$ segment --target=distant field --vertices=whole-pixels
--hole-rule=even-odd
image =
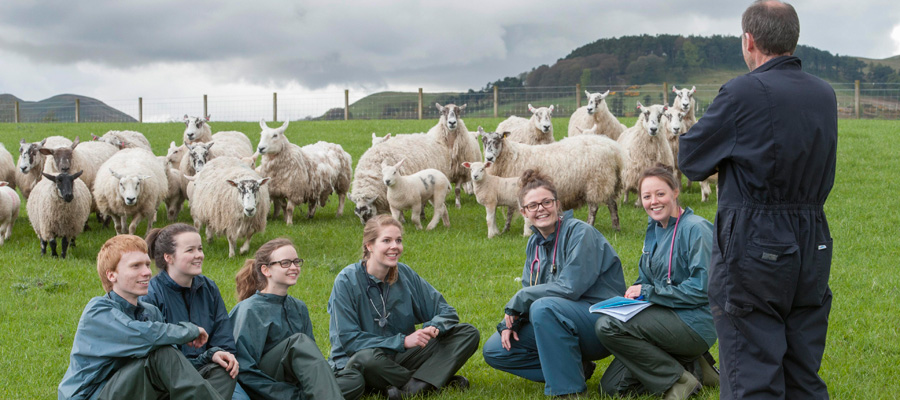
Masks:
[[[826,207],[835,244],[831,283],[835,296],[826,351],[821,371],[834,399],[868,399],[891,398],[900,392],[900,340],[898,336],[900,317],[896,303],[900,295],[897,267],[900,214],[894,210],[892,199],[900,192],[896,121],[841,120],[836,184]],[[0,248],[3,264],[0,274],[0,399],[46,399],[55,397],[56,388],[67,367],[72,340],[81,311],[90,298],[103,294],[95,269],[95,256],[100,245],[115,233],[112,228],[103,229],[91,220],[91,230],[78,237],[78,245],[65,261],[39,255],[39,244],[28,222],[24,205],[10,241]],[[404,262],[410,265],[445,295],[464,321],[474,324],[482,333],[482,344],[489,337],[502,315],[502,307],[519,287],[526,239],[521,236],[521,217],[513,223],[512,232],[487,240],[483,209],[472,196],[464,196],[462,209],[450,208],[451,227],[422,233],[406,225]],[[348,203],[341,218],[335,217],[335,198],[310,221],[301,210],[292,227],[271,219],[266,232],[253,238],[252,251],[268,239],[284,236],[292,238],[305,261],[300,282],[290,293],[308,304],[321,351],[329,353],[327,301],[336,273],[359,258],[362,226]],[[370,145],[371,133],[398,133],[426,131],[436,120],[292,122],[287,132],[288,138],[299,145],[325,140],[341,144],[356,160]],[[158,154],[163,154],[170,141],[181,141],[182,124],[134,124],[0,124],[0,141],[15,155],[20,138],[32,141],[51,135],[86,138],[113,129],[132,129],[145,133]],[[543,386],[489,368],[478,351],[461,371],[473,384],[468,392],[449,391],[434,398],[445,399],[544,399]],[[627,205],[620,207],[621,232],[612,231],[608,213],[601,208],[595,226],[607,237],[622,259],[627,281],[634,281],[647,219],[645,212]],[[205,274],[217,282],[229,309],[235,305],[234,276],[245,258],[227,259],[227,242],[221,238],[206,246]],[[681,195],[682,202],[710,220],[714,219],[716,203],[701,203],[699,189],[696,185]],[[234,130],[245,131],[254,143],[258,142],[258,123],[213,123],[213,131]],[[502,119],[465,119],[468,130],[475,131],[479,123],[492,131]],[[589,382],[590,398],[598,398],[596,387],[609,359],[598,362],[598,370]],[[557,140],[565,135],[568,119],[553,119]],[[705,389],[697,399],[718,399],[717,389]],[[178,221],[191,222],[186,208]],[[586,218],[586,209],[577,210],[576,217]],[[143,223],[137,233],[145,234]]]

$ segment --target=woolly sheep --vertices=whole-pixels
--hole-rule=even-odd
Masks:
[[[95,180],[93,192],[98,209],[102,214],[113,218],[117,234],[134,234],[141,219],[147,219],[148,233],[156,219],[158,206],[165,198],[168,192],[168,183],[164,164],[150,152],[141,148],[132,148],[119,151],[102,165]],[[133,221],[126,227],[128,216],[133,216]]]
[[[184,116],[184,122],[186,126],[183,135],[183,144],[192,144],[196,142],[208,142],[212,140],[212,136],[211,129],[208,123],[211,115],[207,115],[205,118],[195,117],[189,117],[186,113]]]
[[[168,189],[163,203],[166,211],[168,221],[174,222],[181,210],[186,199],[186,181],[181,173],[178,169],[172,168],[168,160],[167,156],[158,156],[157,158],[164,166],[166,172],[167,178]]]
[[[70,146],[59,147],[55,149],[41,148],[40,153],[46,156],[52,156],[52,162],[45,163],[44,172],[53,174],[61,172],[70,173],[73,171],[84,171],[80,178],[89,187],[87,188],[92,189],[97,172],[102,164],[116,153],[119,149],[108,143],[97,141],[81,142],[77,136]]]
[[[434,169],[425,169],[410,175],[401,175],[398,170],[405,160],[402,160],[396,164],[392,165],[382,162],[382,177],[387,190],[386,195],[392,216],[399,221],[403,211],[411,208],[411,218],[417,229],[422,230],[420,218],[424,208],[428,201],[432,202],[434,209],[433,218],[425,230],[432,230],[437,224],[440,218],[446,228],[450,226],[449,215],[445,202],[446,197],[451,189],[449,180],[441,171]]]
[[[223,131],[212,135],[212,141],[206,142],[196,142],[192,144],[185,144],[188,150],[186,156],[182,157],[180,168],[183,175],[192,176],[201,171],[206,162],[221,156],[229,156],[237,158],[249,157],[253,152],[253,147],[250,141],[245,134],[235,131]]]
[[[668,140],[665,123],[661,123],[667,107],[662,105],[644,106],[638,101],[636,106],[640,112],[635,125],[624,131],[618,140],[624,150],[625,158],[625,166],[623,174],[624,192],[624,198],[623,203],[628,201],[628,196],[631,191],[640,194],[638,185],[640,177],[646,169],[662,164],[671,167],[675,166],[671,147]],[[640,206],[640,197],[638,196],[634,206]]]
[[[205,168],[195,176],[190,208],[195,227],[199,230],[205,225],[208,242],[218,235],[225,235],[229,246],[229,257],[234,257],[237,240],[243,238],[244,242],[239,251],[242,255],[250,249],[250,242],[253,235],[265,231],[270,200],[268,189],[265,185],[270,178],[263,178],[249,166],[238,158],[225,156],[210,161]]]
[[[92,135],[92,139],[95,141],[105,142],[114,146],[120,149],[133,148],[142,148],[152,152],[152,148],[146,137],[140,132],[126,130],[124,131],[110,130],[101,137],[97,137],[96,135]]]
[[[477,202],[485,207],[488,232],[488,238],[492,238],[497,235],[508,231],[519,207],[518,202],[519,178],[515,177],[502,178],[487,173],[485,169],[491,167],[494,163],[471,162],[464,162],[463,166],[470,169],[471,175]],[[499,233],[495,221],[495,215],[497,206],[506,206],[507,210],[505,228]],[[526,218],[526,235],[530,228],[530,223]]]
[[[608,90],[604,93],[591,93],[585,90],[588,100],[588,104],[575,110],[570,118],[568,128],[568,136],[576,136],[582,133],[583,130],[589,129],[593,126],[598,126],[594,134],[603,134],[616,141],[624,130],[628,129],[625,125],[619,122],[616,118],[609,110],[605,98],[609,95],[610,91]]]
[[[179,168],[182,160],[187,152],[187,145],[178,145],[173,141],[171,141],[165,157],[166,163],[167,161],[169,167]]]
[[[317,206],[324,206],[332,193],[337,193],[339,200],[336,216],[340,217],[343,211],[346,195],[349,190],[352,173],[352,158],[340,145],[321,141],[316,143],[301,147],[289,142],[284,133],[289,124],[287,120],[281,127],[274,129],[268,127],[264,120],[260,120],[260,140],[257,150],[262,156],[259,171],[260,175],[271,178],[269,185],[270,198],[286,200],[285,219],[287,225],[292,225],[294,207],[302,203],[308,203],[308,218],[313,218]]]
[[[21,202],[21,200],[15,190],[5,181],[0,181],[0,245],[10,238],[13,226],[17,220]]]
[[[17,170],[15,178],[16,185],[22,193],[25,198],[29,198],[31,191],[34,187],[42,178],[41,172],[42,172],[47,158],[39,152],[41,148],[45,148],[54,149],[58,147],[69,146],[72,144],[72,140],[59,136],[51,136],[44,139],[40,142],[28,143],[23,138],[20,142],[19,152],[20,154],[17,165]]]
[[[485,132],[479,126],[479,133],[484,144],[485,161],[494,163],[488,172],[501,177],[519,177],[525,170],[532,169],[540,171],[554,181],[562,209],[575,209],[587,204],[589,208],[588,224],[593,224],[599,204],[606,204],[610,212],[612,226],[619,231],[617,203],[622,188],[621,173],[623,166],[623,153],[619,144],[607,137],[600,135],[583,135],[566,138],[558,142],[542,145],[527,145],[506,140],[508,133]]]
[[[528,109],[533,115],[528,119],[515,116],[511,116],[499,124],[497,128],[497,132],[510,132],[509,140],[521,143],[530,144],[545,144],[554,142],[553,127],[551,120],[551,116],[554,106],[535,108],[530,104],[528,104]]]
[[[16,185],[15,178],[16,180],[16,165],[11,154],[1,142],[0,145],[0,181],[6,181],[9,188],[15,189]]]
[[[46,254],[47,245],[49,242],[52,256],[57,257],[56,238],[62,238],[61,258],[66,257],[70,241],[74,247],[74,239],[82,232],[91,211],[91,194],[85,183],[78,178],[83,172],[79,171],[72,175],[61,173],[57,175],[43,173],[43,179],[37,183],[27,201],[26,208],[31,225],[40,240],[42,256]]]
[[[678,163],[679,143],[680,136],[684,133],[683,128],[684,124],[683,121],[685,113],[682,111],[675,110],[674,108],[670,108],[665,111],[661,124],[665,129],[667,139],[673,154],[673,163],[675,174],[676,182],[681,182],[681,172],[677,167]]]
[[[444,106],[434,103],[441,115],[438,122],[426,133],[439,142],[444,143],[449,152],[449,164],[437,169],[442,171],[456,186],[454,190],[456,208],[461,208],[460,193],[460,188],[465,186],[470,180],[468,170],[460,166],[461,162],[481,161],[481,154],[477,136],[469,131],[461,117],[466,105],[458,106],[451,104]]]
[[[676,94],[674,99],[672,108],[685,113],[683,120],[683,129],[682,134],[685,134],[697,121],[695,114],[696,102],[693,96],[696,91],[696,87],[693,87],[689,90],[685,88],[677,89],[673,84],[672,91]]]

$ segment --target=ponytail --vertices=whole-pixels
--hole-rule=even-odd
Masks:
[[[266,276],[261,271],[261,266],[270,264],[271,260],[271,254],[276,250],[282,247],[289,246],[293,247],[293,243],[287,238],[277,238],[267,242],[260,247],[255,254],[255,258],[246,260],[243,266],[238,272],[235,277],[236,285],[236,290],[239,301],[242,301],[250,297],[258,291],[265,289],[268,283]]]

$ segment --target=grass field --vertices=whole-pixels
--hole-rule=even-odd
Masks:
[[[840,121],[837,180],[826,207],[835,244],[831,283],[835,295],[826,350],[821,371],[834,399],[892,398],[900,392],[900,352],[897,266],[900,213],[891,211],[893,197],[900,193],[896,121],[844,121]],[[0,399],[47,399],[56,397],[56,387],[65,372],[76,326],[83,308],[90,298],[103,294],[95,268],[95,256],[100,245],[115,233],[112,228],[102,229],[92,219],[91,230],[78,237],[78,245],[65,260],[39,256],[39,244],[27,219],[23,206],[11,239],[1,248],[0,293]],[[474,324],[482,333],[482,344],[490,335],[502,315],[502,306],[521,285],[514,279],[521,275],[526,239],[521,236],[522,220],[517,218],[510,233],[487,240],[483,209],[472,196],[464,196],[462,209],[450,208],[451,227],[422,233],[407,225],[403,260],[439,289],[458,311],[462,321]],[[359,258],[362,230],[348,203],[342,217],[335,217],[335,198],[310,221],[299,211],[293,227],[271,219],[266,232],[253,238],[252,252],[267,239],[284,236],[292,238],[305,262],[300,282],[290,293],[308,303],[319,346],[326,355],[329,351],[326,304],[335,274]],[[286,133],[293,142],[301,145],[323,140],[341,144],[356,160],[369,146],[371,133],[426,131],[435,121],[373,121],[293,122]],[[0,124],[0,141],[15,154],[20,139],[34,141],[50,135],[85,138],[112,129],[134,129],[147,135],[157,153],[162,154],[170,141],[180,141],[183,124]],[[543,386],[492,369],[484,363],[479,350],[460,371],[472,381],[472,388],[464,393],[449,391],[434,398],[543,399]],[[595,225],[609,240],[622,259],[627,283],[634,280],[647,217],[642,209],[621,206],[621,232],[612,231],[608,214],[602,207]],[[218,283],[229,309],[235,305],[234,276],[245,258],[227,259],[227,243],[221,237],[205,247],[204,273]],[[715,214],[715,202],[701,203],[699,189],[696,185],[681,195],[682,202],[711,221]],[[257,123],[213,123],[213,130],[241,130],[257,143],[259,130]],[[597,372],[589,382],[590,397],[598,398],[596,387],[609,359],[598,362]],[[467,127],[474,132],[479,124],[493,130],[500,119],[466,119]],[[553,119],[557,139],[566,133],[567,119]],[[705,389],[698,399],[718,399],[718,390]],[[178,221],[190,222],[189,212],[184,209]],[[586,218],[586,209],[576,211],[576,217]],[[144,223],[137,233],[145,234]]]

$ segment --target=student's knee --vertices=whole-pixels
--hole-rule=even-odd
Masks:
[[[499,333],[494,333],[486,342],[483,347],[482,352],[484,361],[493,368],[498,368],[500,361],[504,356],[509,355],[509,351],[503,348],[501,344],[501,338]]]
[[[548,321],[555,319],[559,319],[561,312],[560,308],[558,306],[558,298],[547,297],[536,300],[529,308],[529,317],[532,322],[539,325],[541,322]]]
[[[457,335],[461,335],[464,339],[467,347],[473,350],[477,349],[478,344],[480,341],[480,332],[473,325],[466,323],[461,323],[463,324],[458,324],[455,328]]]
[[[595,332],[601,342],[608,338],[621,332],[621,326],[618,320],[613,317],[606,315],[601,315],[595,323]]]
[[[361,371],[365,371],[366,368],[371,367],[378,364],[378,359],[385,357],[384,352],[379,349],[370,348],[368,349],[364,349],[357,352],[352,356],[351,356],[346,365],[345,368],[352,368]]]
[[[147,357],[149,361],[154,362],[161,362],[165,363],[178,358],[180,357],[184,357],[181,351],[172,346],[164,346],[150,352]]]

